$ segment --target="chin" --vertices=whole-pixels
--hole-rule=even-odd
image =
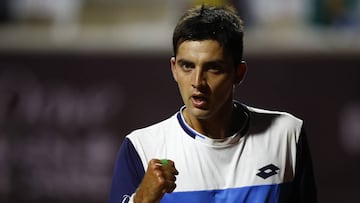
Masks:
[[[203,120],[207,119],[211,117],[211,114],[209,110],[205,110],[196,108],[192,108],[190,114],[197,119],[202,120]]]

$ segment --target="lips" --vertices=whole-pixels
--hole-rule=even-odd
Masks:
[[[196,94],[192,95],[191,99],[194,106],[194,107],[198,108],[202,108],[206,106],[207,102],[208,101],[206,97],[200,94]]]

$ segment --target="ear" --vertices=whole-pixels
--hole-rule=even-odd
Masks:
[[[236,84],[240,84],[243,80],[246,74],[247,68],[246,62],[245,61],[241,61],[241,62],[236,69],[236,73],[234,83]]]
[[[177,82],[176,71],[176,59],[173,55],[173,57],[171,57],[170,61],[172,74],[175,81]]]

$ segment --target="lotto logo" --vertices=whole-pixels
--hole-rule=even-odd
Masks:
[[[278,167],[272,164],[270,164],[261,168],[257,170],[261,171],[260,172],[256,174],[258,176],[264,179],[266,179],[272,176],[277,174],[277,172],[279,169]]]

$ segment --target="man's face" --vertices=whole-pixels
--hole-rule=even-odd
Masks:
[[[225,56],[223,49],[217,41],[213,40],[205,40],[201,41],[183,41],[178,48],[176,59],[173,57],[171,60],[172,71],[174,78],[178,84],[179,90],[185,105],[186,105],[185,113],[189,116],[196,119],[211,119],[221,115],[223,109],[229,109],[229,105],[232,105],[233,95],[233,86],[236,82],[238,78],[231,56]]]

